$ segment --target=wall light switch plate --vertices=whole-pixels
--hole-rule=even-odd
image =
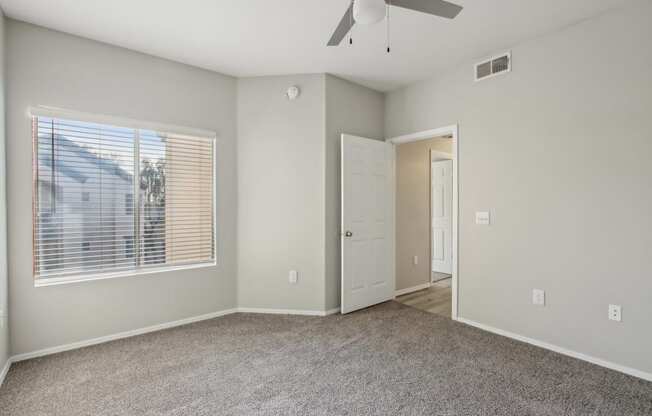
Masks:
[[[535,305],[541,306],[545,306],[545,291],[543,290],[538,289],[534,289],[532,293],[532,303]]]
[[[419,261],[418,256],[414,256],[413,259],[413,263],[414,265],[418,265]]]
[[[292,284],[297,284],[298,282],[298,271],[294,270],[291,270],[289,273],[289,283]]]
[[[620,322],[622,321],[622,309],[620,305],[614,305],[610,304],[609,307],[609,320]]]
[[[476,215],[475,220],[477,225],[490,225],[490,213],[485,211],[486,212],[476,212]]]

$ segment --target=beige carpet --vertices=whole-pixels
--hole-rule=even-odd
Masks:
[[[237,314],[163,331],[14,364],[0,392],[0,414],[21,416],[46,415],[344,415],[618,415],[652,415],[652,384],[580,361],[485,332],[393,302],[354,313],[323,318],[269,315]]]

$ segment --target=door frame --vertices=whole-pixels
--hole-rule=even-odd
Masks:
[[[452,320],[458,320],[459,290],[458,250],[459,248],[459,184],[458,180],[459,174],[459,125],[456,124],[438,128],[385,139],[394,145],[394,153],[396,153],[396,145],[424,140],[450,135],[453,141],[453,202],[452,251],[452,305],[451,316]],[[394,200],[393,215],[396,216],[396,189],[393,190]],[[396,165],[394,162],[393,171],[393,177],[394,189],[396,186]],[[393,270],[394,281],[396,281],[396,272]],[[396,242],[394,242],[394,251],[396,256]],[[432,269],[432,259],[430,259],[430,269]],[[394,217],[393,222],[395,228],[396,220]],[[394,229],[394,240],[396,234]]]
[[[433,162],[447,160],[454,160],[455,156],[451,153],[449,153],[433,150],[431,150],[430,153],[431,163]],[[436,156],[437,160],[433,160]]]

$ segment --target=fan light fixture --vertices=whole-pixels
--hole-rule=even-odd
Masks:
[[[393,6],[441,17],[449,19],[454,19],[460,12],[463,7],[444,0],[351,0],[349,5],[327,44],[329,46],[338,46],[344,38],[349,35],[349,44],[353,46],[353,38],[351,34],[355,24],[362,24],[367,25],[377,23],[385,19],[387,28],[387,52],[390,53],[390,11]]]
[[[353,7],[353,18],[356,23],[363,24],[373,24],[379,22],[385,18],[386,14],[386,4],[385,0],[354,0]]]

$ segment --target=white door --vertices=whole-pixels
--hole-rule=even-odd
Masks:
[[[393,207],[392,194],[394,149],[390,143],[342,134],[341,151],[341,203],[342,207],[341,224],[341,312],[346,313],[389,300],[394,297]]]
[[[453,164],[452,160],[442,160],[440,161],[433,161],[431,171],[432,177],[431,181],[432,209],[432,270],[436,272],[452,274],[452,212]]]

